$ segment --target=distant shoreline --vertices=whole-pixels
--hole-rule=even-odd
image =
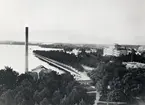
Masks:
[[[25,42],[12,41],[0,41],[0,45],[25,45]],[[31,43],[30,41],[29,45],[31,45],[38,46],[42,44],[38,43]]]
[[[38,46],[44,48],[96,48],[94,49],[98,48],[96,49],[100,48],[102,48],[100,49],[108,47],[114,44],[78,44],[64,43],[50,43],[36,42],[29,42],[28,46],[29,45],[34,46]],[[0,45],[25,45],[25,42],[21,41],[0,41]],[[122,44],[118,44],[120,45],[128,47],[134,47],[145,46],[145,45],[136,45]]]

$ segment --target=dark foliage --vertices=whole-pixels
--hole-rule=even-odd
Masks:
[[[121,56],[116,58],[116,59],[121,61],[124,62],[136,62],[145,63],[145,57],[143,56],[143,52],[141,55],[133,53],[129,53],[128,55],[121,55]]]
[[[0,105],[76,105],[89,105],[89,100],[88,102],[89,97],[86,93],[86,90],[76,81],[74,79],[72,75],[68,74],[59,75],[55,72],[45,73],[41,72],[40,79],[33,78],[34,75],[31,75],[34,73],[28,73],[19,75],[10,68],[6,67],[5,69],[1,70],[0,71]]]
[[[14,88],[15,88],[16,84],[16,82],[18,74],[17,72],[13,71],[13,69],[9,67],[5,67],[5,69],[2,69],[0,72],[0,83],[1,85],[5,85],[6,87],[11,89]]]
[[[98,92],[100,92],[101,96],[100,100],[115,101],[127,102],[131,103],[135,102],[133,101],[138,99],[136,97],[145,101],[145,69],[140,68],[136,69],[126,69],[126,67],[119,62],[109,62],[107,63],[100,63],[97,68],[90,73],[89,74],[89,75],[92,79],[96,85]]]

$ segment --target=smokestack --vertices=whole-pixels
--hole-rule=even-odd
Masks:
[[[29,28],[27,27],[25,27],[25,72],[28,72],[28,34]]]

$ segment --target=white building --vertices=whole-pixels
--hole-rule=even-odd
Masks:
[[[104,48],[103,52],[103,56],[114,56],[127,55],[128,53],[127,49],[126,48],[121,46],[121,45],[116,44],[114,45],[113,45],[107,48]]]
[[[145,52],[145,46],[141,46],[138,48],[138,52]]]
[[[75,54],[76,56],[80,53],[82,52],[78,49],[73,49],[72,51],[68,51],[65,53],[71,54]],[[64,50],[64,52],[65,52],[65,51]]]

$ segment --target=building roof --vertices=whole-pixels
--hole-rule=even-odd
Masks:
[[[47,68],[42,65],[37,66],[36,68],[32,69],[32,72],[36,72],[39,73],[41,71],[51,72],[52,70]]]

